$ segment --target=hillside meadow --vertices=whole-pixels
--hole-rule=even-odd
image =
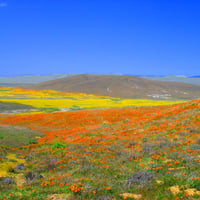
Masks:
[[[22,112],[18,112],[17,115],[22,114],[28,114],[48,112],[53,112],[65,110],[75,110],[86,109],[109,108],[122,107],[139,106],[147,106],[170,105],[184,102],[186,101],[177,101],[157,100],[135,99],[123,99],[103,96],[99,96],[80,93],[70,93],[60,92],[52,90],[34,90],[17,88],[7,87],[0,87],[0,102],[7,103],[18,103],[24,105],[34,107],[28,111]],[[16,113],[11,113],[12,115]],[[7,115],[10,113],[8,112]]]
[[[0,199],[7,200],[21,199],[26,200],[47,200],[51,199],[84,200],[114,200],[123,199],[150,200],[200,199],[200,99],[172,105],[157,105],[153,103],[149,107],[143,102],[139,106],[125,105],[132,107],[103,109],[104,104],[100,105],[102,109],[80,110],[65,112],[43,113],[13,116],[0,116],[0,123],[8,134],[13,133],[16,128],[24,130],[23,134],[30,130],[36,139],[23,146],[1,145],[0,162]],[[27,105],[36,106],[33,102],[46,100],[46,105],[59,107],[59,103],[51,104],[50,98],[59,98],[64,102],[63,93],[46,91],[34,91],[9,88],[1,93],[1,100],[14,102],[27,100]],[[93,99],[106,101],[110,98],[76,94],[76,98],[71,94],[76,101],[80,103],[82,98],[86,101]],[[98,108],[95,103],[88,108]],[[66,93],[66,103],[70,95]],[[72,104],[80,107],[81,104]],[[38,106],[44,106],[44,102]],[[116,107],[112,103],[110,107]],[[28,105],[28,96],[30,99]],[[86,103],[83,105],[91,105]]]

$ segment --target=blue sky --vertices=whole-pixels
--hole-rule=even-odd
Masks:
[[[75,73],[119,73],[137,75],[200,75],[200,0],[124,0],[0,0],[0,76],[10,76],[30,74]]]

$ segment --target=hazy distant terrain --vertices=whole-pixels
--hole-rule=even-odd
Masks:
[[[0,85],[4,86],[19,87],[23,85],[35,84],[53,80],[66,77],[77,75],[81,75],[80,74],[74,73],[62,73],[64,74],[60,74],[42,75],[28,75],[9,77],[0,77]],[[140,75],[142,76],[138,76],[146,79],[160,81],[179,82],[188,83],[198,85],[200,85],[200,76],[189,77],[185,76],[144,76]],[[95,75],[108,75],[117,76],[121,76],[124,74],[116,73],[105,74],[107,73],[103,74],[92,74]]]
[[[70,76],[77,75],[72,73],[67,73],[65,74],[60,74],[44,75],[26,75],[22,76],[6,77],[0,77],[0,85],[9,86],[19,86],[27,84],[34,84],[39,83],[56,79],[65,77]]]
[[[101,75],[96,75],[82,74],[80,75],[72,76],[54,80],[32,85],[26,86],[26,88],[33,89],[51,89],[59,91],[78,93],[83,93],[99,95],[106,96],[118,97],[123,98],[158,99],[194,99],[200,97],[200,85],[194,85],[185,83],[171,82],[167,82],[150,80],[135,76],[123,76]]]
[[[19,87],[23,85],[35,84],[48,81],[53,80],[70,76],[78,75],[80,74],[74,73],[62,73],[64,74],[60,74],[42,75],[26,75],[10,77],[0,77],[0,85],[5,86],[18,87],[19,85]],[[97,74],[100,75],[109,75],[118,76],[123,74],[116,73],[113,73],[109,74]]]
[[[200,85],[200,76],[191,77],[183,76],[159,76],[161,77],[157,76],[159,77],[155,76],[144,76],[142,77],[150,80],[163,81],[178,82],[188,83],[198,85]]]

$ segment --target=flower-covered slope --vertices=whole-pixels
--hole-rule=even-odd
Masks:
[[[21,172],[24,173],[25,181],[6,190],[3,186],[4,192],[3,198],[15,199],[21,197],[21,199],[34,199],[38,200],[45,199],[84,199],[88,200],[97,199],[144,199],[148,200],[153,199],[173,200],[178,199],[200,199],[200,100],[195,100],[187,103],[168,106],[121,108],[70,112],[28,115],[24,116],[0,117],[0,124],[7,124],[17,126],[23,126],[43,132],[47,135],[38,139],[38,143],[27,146],[20,149],[13,149],[12,153],[14,153],[21,157],[26,158],[26,170]],[[32,180],[27,179],[27,173],[33,173],[35,178]],[[18,180],[16,175],[15,179]]]
[[[0,101],[7,103],[10,102],[14,103],[18,103],[26,105],[32,106],[36,109],[31,110],[30,113],[23,113],[26,114],[30,114],[33,112],[39,112],[37,111],[43,112],[47,111],[49,112],[66,110],[67,111],[71,109],[80,109],[103,108],[121,107],[132,106],[150,106],[165,105],[169,105],[184,102],[182,101],[153,100],[141,99],[124,99],[109,97],[92,95],[80,93],[71,93],[61,92],[50,90],[31,90],[19,88],[4,87],[0,87]]]

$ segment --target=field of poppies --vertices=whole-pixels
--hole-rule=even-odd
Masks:
[[[172,105],[158,106],[115,108],[104,109],[82,110],[66,112],[44,113],[15,116],[0,116],[0,126],[9,127],[9,132],[12,127],[19,130],[24,129],[34,131],[35,139],[27,145],[14,147],[4,145],[0,145],[0,199],[5,200],[14,200],[18,199],[29,200],[48,200],[52,199],[56,200],[60,199],[77,200],[115,200],[122,199],[149,200],[200,199],[200,99],[192,101]],[[60,99],[59,94],[54,91],[53,95]],[[35,99],[42,94],[38,91],[41,94],[36,94]],[[0,136],[0,141],[4,139]],[[23,95],[30,95],[30,90],[29,93]],[[84,98],[88,98],[87,94]]]
[[[52,90],[34,90],[18,88],[6,87],[0,87],[0,102],[5,103],[19,103],[27,107],[27,106],[32,107],[32,109],[26,110],[17,110],[17,112],[6,112],[6,115],[11,115],[32,114],[48,112],[54,112],[76,110],[90,109],[103,108],[128,107],[129,106],[145,106],[170,105],[183,102],[185,101],[179,101],[157,100],[133,99],[123,99],[110,97],[90,95],[81,93],[80,94],[76,93],[68,93],[60,92]],[[5,113],[0,114],[5,116]],[[0,107],[0,113],[1,111],[1,105]]]

